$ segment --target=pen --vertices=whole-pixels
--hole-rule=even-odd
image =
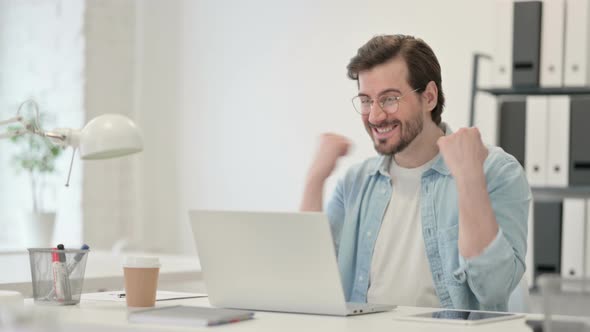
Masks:
[[[75,255],[74,260],[74,261],[69,263],[67,267],[68,275],[70,275],[80,262],[83,257],[86,253],[87,252],[80,252]],[[89,250],[89,246],[87,244],[83,244],[80,250]]]
[[[64,281],[63,277],[65,273],[63,269],[63,263],[60,262],[60,258],[56,248],[54,248],[52,254],[52,263],[53,283],[53,287],[55,299],[60,302],[64,300],[64,285],[63,281]]]
[[[61,271],[61,275],[63,286],[63,295],[65,303],[71,302],[72,299],[71,294],[71,290],[69,278],[69,273],[67,268],[66,261],[65,246],[59,243],[57,247],[59,251],[58,255],[60,264],[60,269],[64,269]]]

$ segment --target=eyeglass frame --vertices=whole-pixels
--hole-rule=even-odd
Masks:
[[[355,99],[360,98],[365,96],[357,95],[352,98],[351,101],[356,112],[361,115],[369,115],[375,101],[374,99],[369,99],[370,103],[369,112],[365,113],[356,109],[355,104]],[[421,90],[421,88],[417,88],[413,90],[403,94],[399,96],[387,97],[389,98],[393,98],[396,103],[399,104],[399,101],[405,96],[416,91]],[[392,114],[396,113],[399,109],[399,105],[398,107],[395,111],[391,112],[386,111],[383,106],[384,102],[382,102],[378,101],[377,104],[384,113],[388,114]],[[384,99],[385,96],[380,97]]]

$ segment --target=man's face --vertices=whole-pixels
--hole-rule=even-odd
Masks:
[[[384,155],[393,155],[402,151],[422,132],[425,115],[420,97],[407,82],[408,74],[407,66],[403,58],[397,57],[368,71],[359,72],[359,95],[364,95],[375,100],[369,114],[362,116],[363,123],[368,133],[372,139],[377,152]],[[404,96],[398,102],[396,113],[389,114],[383,111],[378,103],[381,96],[391,95]]]

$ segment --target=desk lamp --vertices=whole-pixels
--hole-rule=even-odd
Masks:
[[[134,122],[125,116],[117,114],[104,114],[94,118],[82,129],[64,128],[57,128],[48,132],[40,127],[38,104],[33,100],[27,100],[20,105],[15,117],[0,122],[0,126],[12,123],[21,123],[22,127],[15,130],[0,134],[0,139],[29,134],[37,135],[48,138],[54,145],[65,147],[73,146],[73,151],[66,186],[68,186],[75,152],[79,149],[81,159],[86,160],[109,159],[137,153],[143,150],[141,132]],[[22,108],[29,103],[35,109],[35,119],[27,122],[21,114]]]

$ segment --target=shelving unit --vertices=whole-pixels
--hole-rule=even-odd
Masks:
[[[477,91],[491,94],[495,96],[510,95],[590,95],[590,88],[550,88],[528,87],[526,88],[522,87],[517,88],[506,89],[492,88],[478,88]]]
[[[590,234],[590,185],[580,185],[559,187],[535,185],[531,187],[535,204],[532,210],[535,220],[529,220],[529,252],[538,257],[527,259],[527,265],[534,269],[529,275],[531,285],[535,285],[536,276],[542,273],[554,271],[565,276],[584,277],[590,277],[590,263],[588,257]],[[475,125],[475,101],[477,93],[486,93],[498,98],[504,103],[506,96],[522,96],[524,105],[527,96],[586,96],[590,97],[590,87],[576,87],[548,88],[536,87],[494,88],[478,86],[479,63],[482,59],[487,60],[492,58],[487,55],[478,53],[473,56],[473,74],[471,95],[470,126]],[[584,142],[575,137],[569,136],[570,152],[574,143],[587,145],[590,150],[590,142]],[[527,134],[525,129],[515,134],[522,139]],[[531,147],[523,143],[522,149],[518,149],[519,153]],[[524,167],[527,162],[526,158],[518,158]],[[501,118],[501,106],[497,105],[498,118]],[[496,126],[499,134],[501,131],[499,119]],[[502,147],[502,141],[499,137],[497,144]],[[575,160],[570,153],[570,164]],[[529,160],[531,167],[538,164]],[[570,129],[574,124],[573,119],[569,123]],[[579,266],[573,273],[572,266]],[[523,113],[524,120],[526,128],[526,117]],[[507,152],[511,153],[510,149],[504,148]],[[590,131],[590,123],[588,123],[588,131]],[[572,260],[579,263],[572,264]],[[551,159],[547,159],[548,165]],[[532,176],[527,173],[527,177]],[[555,262],[550,264],[546,262]]]
[[[570,87],[554,88],[532,87],[501,88],[479,87],[478,85],[480,61],[483,59],[488,60],[493,59],[488,54],[476,53],[473,56],[473,72],[471,88],[470,109],[470,118],[469,125],[474,127],[475,117],[475,99],[478,92],[487,93],[497,97],[504,96],[518,96],[541,95],[570,95],[575,96],[586,95],[590,96],[590,87]]]

